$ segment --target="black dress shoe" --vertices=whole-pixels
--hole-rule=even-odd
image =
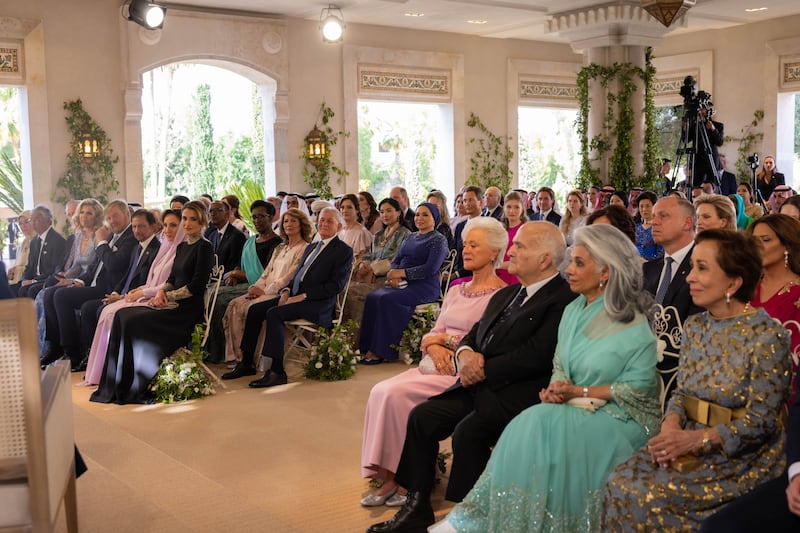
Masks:
[[[416,491],[409,491],[407,497],[406,502],[400,509],[396,515],[387,521],[374,524],[367,529],[367,533],[426,533],[428,526],[434,524],[435,518],[433,510],[430,503],[430,498],[428,494],[424,495]]]
[[[81,372],[86,370],[87,369],[88,361],[88,356],[85,356],[79,363],[75,364],[72,365],[71,370],[73,372]]]
[[[236,365],[234,369],[229,372],[225,373],[220,378],[224,380],[237,379],[246,376],[251,376],[256,374],[256,370],[253,365],[249,365],[241,362]]]
[[[286,373],[279,374],[268,370],[263,377],[249,383],[249,387],[254,388],[263,388],[287,384],[288,381]]]

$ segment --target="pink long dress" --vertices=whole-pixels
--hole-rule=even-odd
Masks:
[[[145,305],[150,298],[154,297],[171,272],[177,245],[185,239],[183,229],[179,228],[174,240],[170,242],[163,238],[157,254],[149,270],[147,281],[142,288],[144,295],[135,302],[126,302],[124,298],[106,306],[101,311],[89,355],[84,385],[97,385],[101,378],[108,346],[108,341],[116,312],[121,308]]]
[[[411,409],[428,398],[444,391],[456,382],[457,376],[427,375],[420,373],[418,368],[413,368],[376,384],[371,390],[366,409],[362,447],[362,477],[371,477],[378,466],[395,473],[399,461],[406,434],[406,425]],[[480,318],[490,299],[498,289],[494,289],[471,294],[467,290],[467,285],[463,284],[451,289],[444,300],[441,313],[431,333],[454,335],[459,341]]]

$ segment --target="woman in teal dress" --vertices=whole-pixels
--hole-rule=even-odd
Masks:
[[[646,316],[653,299],[642,289],[643,281],[637,249],[623,233],[608,224],[577,228],[566,273],[572,290],[581,295],[565,309],[559,328],[553,375],[549,387],[539,393],[542,403],[522,412],[505,429],[482,476],[462,503],[456,506],[445,521],[434,526],[431,531],[485,532],[494,531],[534,532],[578,532],[599,530],[603,489],[608,473],[647,441],[649,434],[657,428],[659,415],[657,399],[656,343]]]
[[[707,310],[686,320],[676,387],[670,399],[658,434],[609,476],[605,494],[603,530],[617,532],[696,531],[703,520],[728,502],[784,472],[785,413],[784,408],[790,382],[789,333],[762,309],[752,309],[749,303],[761,273],[760,251],[753,237],[740,232],[724,230],[706,230],[697,236],[692,255],[692,269],[687,277],[693,302]]]

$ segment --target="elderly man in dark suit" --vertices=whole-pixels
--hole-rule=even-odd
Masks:
[[[271,366],[260,379],[251,382],[249,386],[253,388],[269,387],[287,383],[287,377],[283,366],[285,325],[287,321],[303,318],[325,327],[331,327],[337,295],[343,290],[351,270],[353,259],[353,250],[336,236],[342,226],[341,216],[335,208],[329,207],[321,210],[318,221],[318,234],[321,240],[311,243],[306,248],[297,271],[288,286],[280,290],[280,296],[251,306],[247,313],[241,345],[242,361],[230,372],[223,374],[222,379],[235,379],[256,373],[253,357],[262,323],[266,320],[266,333],[262,356],[271,358]]]
[[[240,266],[242,250],[246,240],[246,236],[230,222],[230,207],[227,203],[220,201],[213,201],[209,207],[210,218],[213,225],[204,235],[212,245],[219,264],[224,266],[225,277],[232,271]]]
[[[42,364],[49,364],[60,357],[62,350],[71,360],[73,369],[77,371],[82,359],[79,322],[75,314],[85,302],[102,298],[111,292],[118,283],[127,274],[132,251],[136,245],[137,241],[130,226],[130,213],[127,203],[122,200],[114,200],[105,207],[104,214],[106,224],[97,229],[95,233],[96,243],[95,260],[86,273],[55,292],[50,300],[45,300],[46,339],[51,342],[51,351],[42,358]]]
[[[756,531],[775,533],[781,532],[792,533],[800,531],[800,384],[800,379],[795,382],[795,392],[794,401],[789,410],[786,451],[788,468],[786,474],[760,485],[750,493],[735,500],[704,521],[699,533],[750,533]]]
[[[53,216],[51,210],[43,205],[38,205],[32,211],[30,218],[33,230],[38,234],[31,242],[27,265],[23,273],[21,282],[12,286],[12,291],[17,291],[17,296],[34,298],[42,288],[47,277],[56,272],[62,266],[67,252],[66,245],[66,239],[53,228],[52,224]]]
[[[526,408],[539,402],[538,392],[547,386],[550,379],[559,323],[564,309],[576,296],[556,270],[565,255],[565,240],[555,225],[542,221],[526,223],[518,232],[509,251],[509,271],[517,276],[521,283],[504,288],[492,297],[480,320],[462,340],[456,352],[460,378],[453,387],[417,406],[411,411],[407,425],[407,433],[395,480],[409,490],[406,503],[392,519],[370,526],[368,533],[423,531],[435,521],[430,501],[430,494],[434,484],[438,443],[452,434],[453,460],[446,496],[448,500],[460,502],[477,480],[489,459],[491,449],[510,420]]]

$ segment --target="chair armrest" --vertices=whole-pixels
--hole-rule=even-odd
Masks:
[[[47,464],[48,480],[48,489],[51,502],[59,501],[67,486],[68,481],[74,474],[75,445],[74,440],[72,394],[70,363],[66,361],[61,361],[48,367],[42,376],[41,384],[42,404],[42,412],[45,439],[44,446]],[[50,512],[56,512],[58,507],[54,506]],[[50,516],[54,520],[56,516]]]
[[[70,383],[68,377],[71,372],[69,361],[63,360],[47,367],[42,375],[41,380],[42,410],[43,419],[47,419],[56,399],[59,386],[62,382],[66,385]]]

